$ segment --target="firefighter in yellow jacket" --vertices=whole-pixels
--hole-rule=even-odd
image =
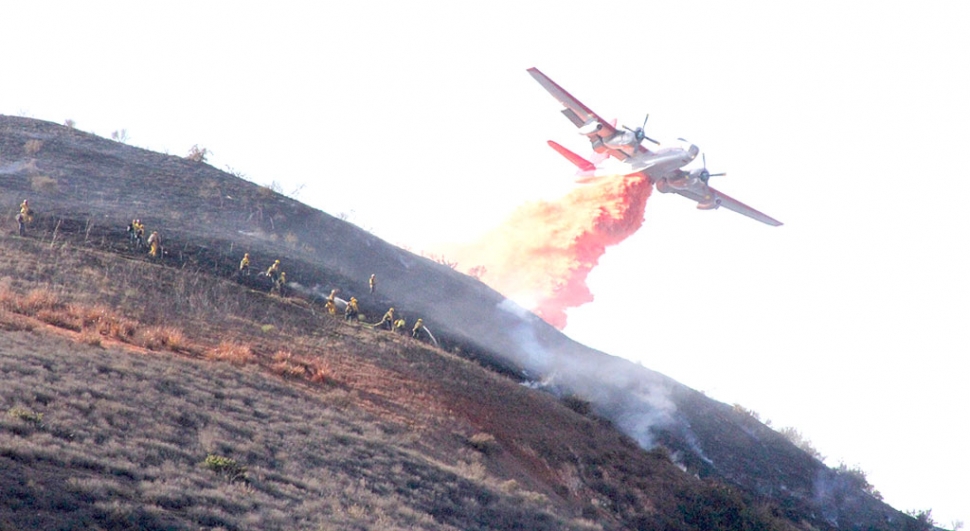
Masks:
[[[20,212],[23,216],[26,223],[32,222],[33,214],[33,210],[29,206],[28,200],[25,198],[20,206]]]
[[[274,289],[278,292],[280,296],[285,296],[286,283],[287,281],[285,272],[280,272],[274,283]]]
[[[424,330],[423,319],[419,318],[416,322],[412,330],[412,338],[419,338],[419,333]]]
[[[240,262],[239,267],[239,272],[240,274],[248,277],[250,274],[250,269],[251,265],[249,253],[245,253],[244,256]]]
[[[280,261],[278,258],[267,270],[265,274],[268,277],[273,281],[276,282],[279,276],[280,272]]]
[[[148,254],[153,258],[157,258],[160,254],[161,250],[161,246],[160,237],[157,231],[153,231],[149,237],[147,241],[150,249]]]
[[[355,297],[352,296],[345,309],[345,320],[352,321],[357,321],[359,312],[358,302]]]
[[[393,330],[395,333],[402,334],[406,334],[406,321],[403,316],[398,318],[398,319],[394,321]]]
[[[380,321],[373,326],[378,327],[385,327],[389,330],[393,329],[394,315],[394,309],[392,306],[384,315]]]

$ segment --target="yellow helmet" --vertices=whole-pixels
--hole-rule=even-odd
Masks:
[[[280,262],[280,261],[278,258],[276,261],[275,259],[275,264],[279,264]]]

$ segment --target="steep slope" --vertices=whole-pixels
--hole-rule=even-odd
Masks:
[[[0,530],[33,528],[168,529],[589,529],[792,529],[777,514],[734,489],[685,475],[662,450],[647,453],[604,421],[587,415],[583,402],[559,400],[420,341],[316,312],[303,299],[266,294],[228,279],[146,260],[144,252],[123,252],[46,233],[39,238],[0,235],[0,378],[7,384],[0,389],[0,482]]]
[[[252,254],[255,264],[264,267],[280,256],[289,277],[307,300],[338,287],[346,298],[357,295],[366,314],[374,317],[393,305],[410,318],[423,317],[443,345],[566,397],[577,397],[647,449],[663,444],[690,473],[736,485],[752,496],[777,503],[788,518],[823,528],[854,529],[896,529],[912,521],[802,452],[769,428],[660,374],[578,344],[477,281],[395,247],[347,223],[204,164],[142,150],[54,124],[21,118],[1,117],[0,128],[0,187],[7,192],[0,203],[12,217],[20,197],[30,197],[39,215],[31,230],[111,248],[124,239],[122,226],[138,216],[153,230],[159,230],[167,243],[166,263],[229,276],[244,251]],[[377,295],[367,294],[366,279],[373,272],[381,279]]]

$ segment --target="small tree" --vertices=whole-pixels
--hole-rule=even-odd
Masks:
[[[484,276],[487,271],[486,267],[482,265],[478,265],[473,267],[468,270],[468,275],[476,279],[480,280]]]
[[[72,118],[71,120],[70,118],[65,120],[64,125],[69,128],[73,129],[76,127],[76,123]]]
[[[121,130],[116,130],[111,133],[112,140],[123,143],[127,143],[129,137],[126,129],[119,129]]]
[[[185,158],[192,161],[205,163],[207,156],[211,153],[205,148],[201,148],[197,145],[193,145],[190,149],[188,153]]]
[[[803,435],[800,431],[793,427],[785,427],[778,432],[796,446],[818,460],[824,462],[825,458],[813,445],[809,439]]]

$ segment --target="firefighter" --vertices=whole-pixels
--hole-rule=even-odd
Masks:
[[[401,317],[394,321],[393,328],[393,332],[400,334],[404,334],[406,330],[406,321],[402,315]]]
[[[331,315],[336,315],[337,311],[336,303],[332,300],[328,299],[325,304],[325,308],[327,312]]]
[[[265,275],[275,282],[277,281],[280,273],[280,261],[278,258],[266,271]]]
[[[285,296],[284,292],[286,283],[286,276],[285,272],[280,272],[275,282],[275,288],[277,292],[278,292],[280,296]]]
[[[245,253],[244,256],[240,262],[239,267],[239,272],[240,274],[248,277],[250,274],[250,257],[249,253]]]
[[[18,213],[16,217],[18,224],[18,232],[21,237],[24,237],[26,233],[25,228],[26,223],[25,219],[25,215],[22,213]]]
[[[20,207],[20,213],[23,215],[25,224],[32,222],[33,210],[29,206],[28,200],[24,199]]]
[[[140,248],[144,246],[144,234],[145,230],[144,225],[140,220],[141,219],[136,219],[134,222],[136,245]]]
[[[370,293],[372,294],[375,292],[376,288],[377,281],[376,280],[376,274],[371,274],[369,278],[369,283]]]
[[[133,219],[126,229],[129,239],[129,244],[133,246],[136,242],[136,226],[137,220]]]
[[[418,338],[421,331],[424,330],[423,319],[419,318],[416,322],[412,330],[412,338]]]
[[[392,306],[384,315],[380,321],[373,326],[378,327],[384,327],[386,322],[386,328],[389,330],[393,329],[394,315],[394,309]]]
[[[358,302],[355,297],[352,296],[345,309],[345,320],[350,321],[357,321],[359,312]]]
[[[147,241],[150,248],[149,255],[153,258],[159,257],[160,251],[160,237],[157,231],[153,231],[149,237]]]

